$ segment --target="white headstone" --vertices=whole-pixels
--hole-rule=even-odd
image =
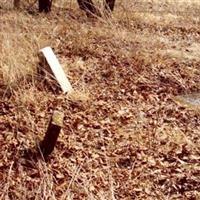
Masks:
[[[40,50],[44,56],[47,62],[50,67],[52,72],[59,84],[64,93],[69,92],[73,90],[71,85],[67,77],[66,76],[64,71],[58,60],[55,55],[51,47],[46,47]]]

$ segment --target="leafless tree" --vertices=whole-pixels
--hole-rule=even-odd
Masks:
[[[20,0],[14,0],[14,7],[18,9],[20,6]]]
[[[39,12],[50,12],[51,10],[52,0],[41,0],[37,1],[39,2]]]
[[[99,13],[94,4],[92,0],[77,0],[78,3],[80,8],[81,9],[85,11],[87,15],[99,15]],[[51,10],[52,0],[39,0],[39,11],[42,12],[49,12]],[[113,11],[114,9],[115,4],[115,0],[104,0],[104,6],[105,10],[109,11]],[[14,1],[18,1],[20,0],[16,0]]]

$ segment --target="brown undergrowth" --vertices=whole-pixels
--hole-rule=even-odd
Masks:
[[[37,14],[34,9],[30,10],[13,11],[9,3],[0,3],[0,54],[1,85],[0,116],[0,199],[133,199],[200,199],[200,153],[199,149],[200,139],[200,119],[199,112],[187,109],[172,101],[174,95],[196,92],[200,91],[200,61],[199,44],[200,38],[199,3],[195,1],[179,2],[175,8],[176,1],[161,1],[145,1],[130,3],[126,1],[118,2],[113,17],[108,20],[102,19],[89,19],[75,7],[74,3],[62,4],[63,8],[58,8],[58,1],[54,6],[51,14]],[[67,95],[63,95],[56,87],[50,88],[41,80],[37,73],[38,60],[37,55],[39,49],[48,45],[53,48],[69,78],[75,91]],[[41,159],[28,158],[23,157],[25,150],[34,148],[42,138],[47,127],[51,112],[57,108],[65,113],[64,127],[60,136],[54,152],[46,163]]]

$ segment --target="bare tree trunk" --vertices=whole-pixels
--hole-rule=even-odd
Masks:
[[[100,16],[100,11],[99,13],[97,9],[96,9],[94,4],[92,0],[77,0],[78,3],[80,8],[81,9],[85,11],[87,15],[96,15]],[[108,11],[113,11],[114,9],[115,4],[115,0],[104,0],[105,4],[104,8]]]
[[[114,10],[115,2],[115,0],[106,0],[105,5],[105,9],[112,11]]]
[[[53,0],[39,0],[39,12],[50,12],[51,11],[52,1]]]
[[[92,0],[77,0],[78,3],[80,8],[81,9],[85,11],[87,15],[96,15],[98,13],[96,8],[95,8],[94,4]]]
[[[17,8],[17,10],[20,6],[20,0],[14,0],[14,8]]]

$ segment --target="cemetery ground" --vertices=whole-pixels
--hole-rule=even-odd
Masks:
[[[36,200],[43,199],[82,199],[131,200],[196,199],[200,199],[200,113],[198,109],[187,108],[173,100],[175,95],[187,94],[200,91],[200,3],[196,1],[169,1],[165,0],[157,1],[130,1],[124,0],[117,2],[115,11],[110,19],[88,19],[72,1],[58,6],[59,2],[55,3],[50,14],[38,14],[35,5],[28,11],[28,5],[22,3],[22,9],[17,11],[12,9],[11,1],[0,1],[0,10],[0,133],[0,199],[32,199]],[[63,67],[75,91],[69,94],[64,94],[53,84],[49,85],[37,71],[39,65],[38,54],[39,50],[46,46],[51,46]],[[64,124],[54,151],[46,162],[42,159],[24,155],[27,149],[33,149],[44,136],[51,114],[55,109],[64,112]]]

